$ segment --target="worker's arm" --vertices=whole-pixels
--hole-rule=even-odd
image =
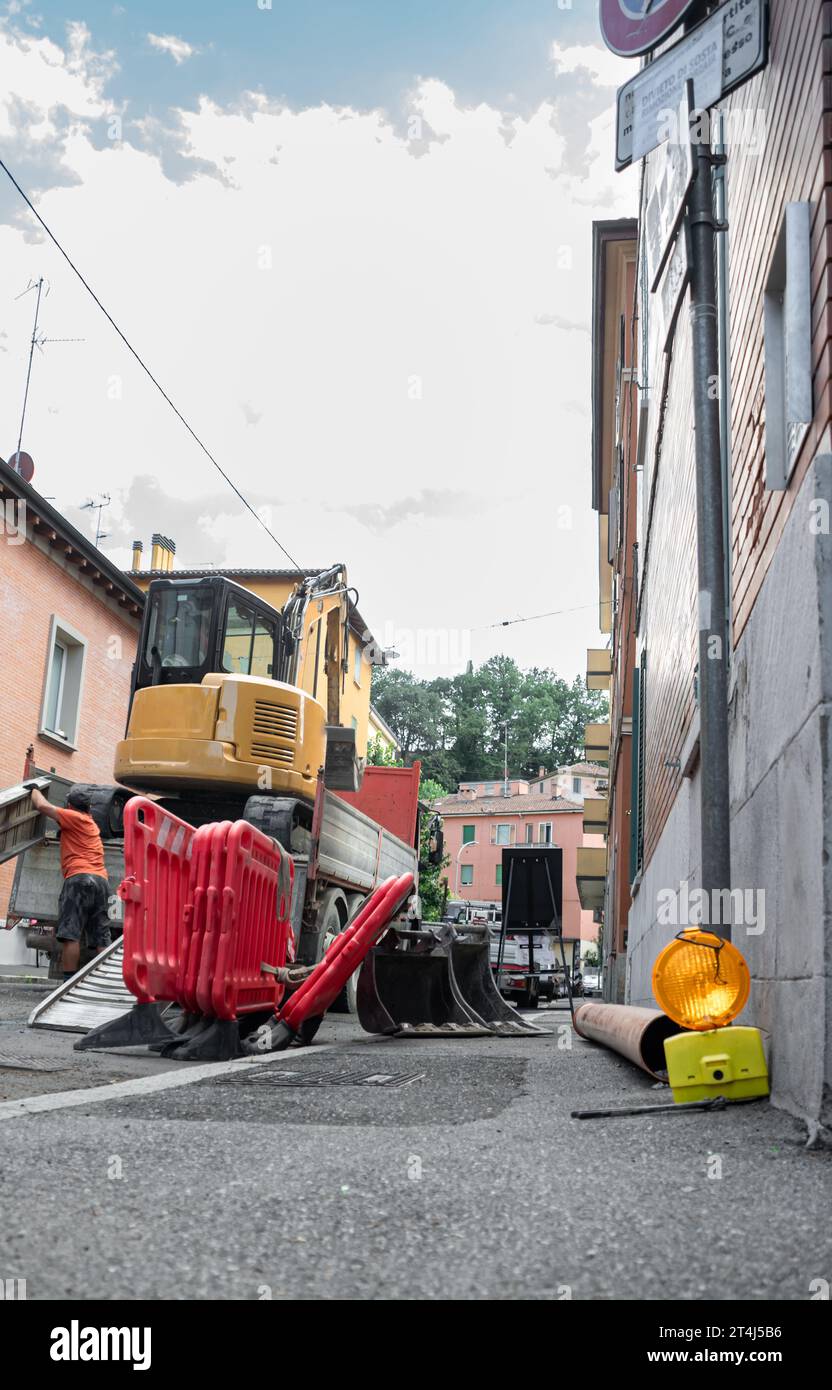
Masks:
[[[60,818],[58,812],[37,788],[33,788],[31,792],[32,801],[35,809],[57,823],[60,823]]]

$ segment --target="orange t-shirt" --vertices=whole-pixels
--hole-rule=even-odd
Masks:
[[[61,869],[64,878],[79,874],[91,874],[107,878],[102,841],[98,828],[89,814],[68,808],[54,808],[61,831]]]

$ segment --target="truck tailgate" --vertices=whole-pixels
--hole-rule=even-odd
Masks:
[[[63,882],[60,864],[60,844],[56,838],[46,838],[19,856],[9,902],[9,915],[20,918],[30,918],[42,923],[53,924],[57,921],[59,897]],[[103,842],[105,860],[111,897],[115,895],[124,875],[123,841],[108,840]],[[112,921],[121,922],[123,914],[121,900],[115,897],[112,907]]]
[[[19,784],[0,791],[0,864],[22,853],[43,840],[48,824],[47,818],[35,809],[31,800],[31,788]],[[33,784],[45,792],[49,785],[49,778],[33,779]]]

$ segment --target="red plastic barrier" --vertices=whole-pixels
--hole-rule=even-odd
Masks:
[[[186,1012],[193,1014],[200,1012],[198,997],[198,983],[206,940],[216,942],[225,867],[225,841],[231,822],[205,824],[196,830],[192,848],[189,899],[185,909],[186,944],[177,981],[178,1001]]]
[[[188,896],[194,828],[146,798],[134,797],[127,802],[124,813],[125,878],[117,891],[124,904],[124,933],[123,974],[125,983],[140,1003],[177,999],[177,980],[186,944],[184,911]]]
[[[308,992],[314,988],[324,969],[330,966],[360,928],[379,902],[379,895],[387,893],[397,881],[395,875],[382,882],[360,906],[355,916],[342,932],[335,936],[314,971],[291,996],[291,1007],[295,1010]]]
[[[349,928],[337,937],[314,972],[292,996],[280,1016],[281,1022],[294,1032],[305,1020],[325,1013],[369,951],[386,929],[413,889],[415,876],[409,873],[389,879],[371,894]]]
[[[283,992],[274,975],[262,971],[263,962],[275,967],[285,966],[289,936],[294,865],[291,857],[275,841],[246,822],[240,820],[229,827],[225,841],[225,863],[218,934],[204,936],[196,996],[201,1010],[220,1019],[233,1019],[244,1013],[278,1007]],[[219,857],[215,843],[214,858]]]

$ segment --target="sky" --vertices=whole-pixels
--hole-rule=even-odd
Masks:
[[[613,172],[614,93],[635,68],[602,47],[595,0],[419,0],[242,0],[238,3],[6,3],[0,6],[0,150],[13,175],[157,380],[297,564],[322,567],[344,561],[373,636],[420,676],[451,675],[498,652],[571,678],[585,669],[585,647],[605,645],[597,627],[597,521],[590,504],[591,222],[636,213],[635,174]],[[159,531],[175,540],[181,567],[286,566],[286,556],[246,511],[142,371],[0,170],[0,455],[8,459],[18,440],[37,280],[46,282],[22,441],[36,464],[34,485],[93,538],[97,513],[82,506],[108,495],[101,546],[114,562],[129,568],[131,543]],[[502,626],[507,621],[555,610],[556,616]]]

